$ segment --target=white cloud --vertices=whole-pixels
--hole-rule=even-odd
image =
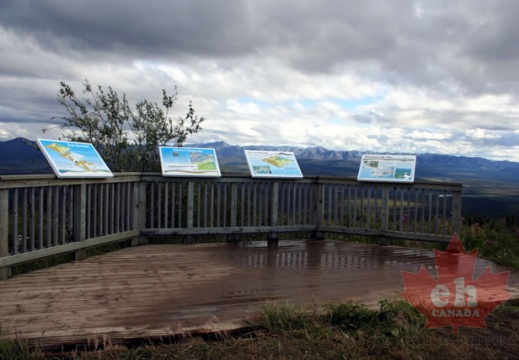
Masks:
[[[270,1],[236,3],[224,0],[219,3],[153,0],[148,4],[136,2],[96,2],[96,6],[80,4],[81,16],[72,11],[64,1],[38,2],[29,6],[26,0],[0,3],[0,138],[23,136],[33,139],[42,135],[40,129],[63,111],[55,101],[60,81],[65,81],[80,93],[82,80],[89,79],[92,85],[111,86],[134,102],[145,98],[160,103],[162,88],[171,92],[178,85],[179,96],[173,117],[183,115],[191,99],[198,115],[207,117],[203,132],[189,139],[196,142],[222,140],[232,144],[321,145],[329,148],[403,152],[441,152],[519,160],[519,155],[514,143],[519,137],[514,131],[519,128],[519,52],[514,43],[519,26],[513,15],[519,6],[512,2],[485,2],[470,5],[461,0],[437,3],[394,0],[388,3],[308,0],[280,2]],[[107,16],[117,6],[116,16]]]
[[[415,130],[408,134],[408,137],[412,139],[421,141],[426,140],[446,140],[450,138],[451,138],[452,134],[448,133],[436,132],[421,131],[417,131]]]
[[[501,136],[493,131],[478,128],[476,129],[469,129],[465,130],[465,134],[468,138],[477,139],[493,139],[498,138]]]
[[[261,111],[260,110],[259,106],[253,102],[248,102],[242,103],[236,100],[232,99],[226,101],[226,108],[230,111],[243,115],[248,115],[257,114]]]

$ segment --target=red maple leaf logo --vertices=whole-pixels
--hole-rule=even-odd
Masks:
[[[473,279],[477,252],[477,248],[469,253],[466,252],[457,234],[454,234],[445,252],[434,250],[434,254],[438,278],[436,279],[422,266],[418,274],[401,271],[406,290],[400,295],[424,315],[427,319],[426,328],[432,328],[448,326],[453,326],[453,332],[457,335],[459,326],[486,328],[485,317],[512,295],[506,291],[507,283],[510,271],[493,274],[488,265],[477,279]]]

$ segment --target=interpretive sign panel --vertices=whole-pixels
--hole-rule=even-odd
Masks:
[[[167,147],[159,147],[160,151],[160,156],[163,176],[185,176],[214,177],[220,177],[221,175],[220,169],[218,163],[216,154],[214,149],[202,148]]]
[[[358,181],[395,182],[414,182],[416,158],[416,155],[387,155],[363,154],[358,175]]]
[[[104,178],[113,177],[112,173],[104,161],[100,156],[91,143],[85,143],[68,141],[41,139],[37,139],[38,145],[58,178]]]
[[[245,150],[245,154],[252,177],[265,177],[288,178],[303,178],[303,175],[299,167],[297,160],[292,152],[276,151]]]

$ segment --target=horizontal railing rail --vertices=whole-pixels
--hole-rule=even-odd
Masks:
[[[359,182],[353,179],[328,177],[309,177],[302,179],[256,179],[240,175],[231,175],[220,178],[192,178],[164,177],[154,173],[121,173],[107,179],[56,179],[53,175],[33,176],[1,176],[0,181],[0,278],[9,277],[11,266],[59,254],[73,253],[77,259],[84,257],[86,248],[130,239],[136,244],[151,236],[173,236],[267,234],[270,239],[276,239],[279,232],[311,232],[318,237],[325,233],[340,233],[432,241],[449,241],[454,232],[461,232],[461,184],[417,182],[411,184]]]

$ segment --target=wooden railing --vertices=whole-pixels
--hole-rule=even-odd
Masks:
[[[11,266],[59,254],[72,253],[78,258],[82,258],[86,248],[126,240],[138,244],[150,236],[178,235],[183,236],[215,235],[266,234],[271,239],[276,239],[279,232],[310,232],[317,238],[325,233],[343,233],[431,241],[449,241],[453,234],[461,231],[461,184],[418,182],[411,184],[377,183],[361,183],[351,179],[322,177],[309,177],[297,180],[255,179],[245,176],[229,176],[211,179],[162,177],[157,174],[123,173],[109,179],[57,179],[53,176],[3,176],[0,180],[0,278],[8,278]]]

